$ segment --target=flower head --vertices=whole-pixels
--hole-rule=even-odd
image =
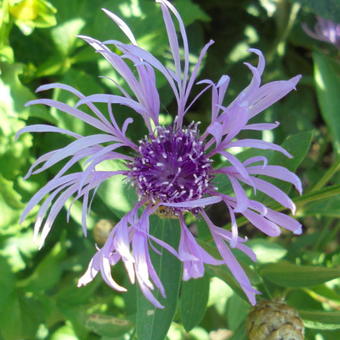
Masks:
[[[312,30],[305,24],[301,25],[306,33],[313,38],[322,41],[327,42],[332,44],[339,49],[340,49],[340,24],[334,22],[330,20],[325,19],[319,16],[317,16],[317,22],[314,27],[314,30]]]
[[[256,200],[249,199],[243,185],[251,186],[254,192],[261,191],[291,211],[295,210],[294,203],[280,188],[256,176],[261,175],[275,178],[292,183],[301,193],[301,183],[297,176],[285,168],[277,165],[269,165],[265,157],[257,156],[241,161],[229,151],[234,147],[246,147],[275,150],[291,158],[289,153],[280,146],[257,139],[234,139],[243,130],[269,130],[277,127],[278,123],[251,123],[250,120],[295,88],[301,76],[296,76],[288,80],[276,81],[261,85],[261,78],[265,65],[263,54],[257,49],[249,50],[258,56],[259,60],[257,67],[246,63],[252,74],[252,81],[227,107],[223,104],[230,78],[224,74],[216,83],[207,79],[196,82],[201,63],[212,41],[204,46],[190,73],[189,60],[189,45],[184,24],[177,10],[166,0],[158,0],[161,7],[173,61],[173,69],[166,67],[153,55],[139,46],[127,25],[113,13],[103,10],[122,30],[131,42],[127,44],[114,40],[102,42],[87,36],[80,36],[103,56],[126,82],[129,91],[116,84],[120,94],[94,94],[87,97],[72,87],[57,83],[40,86],[37,91],[57,88],[70,92],[80,99],[74,107],[52,99],[39,99],[31,101],[26,105],[41,104],[56,108],[96,128],[100,132],[89,136],[82,136],[71,131],[47,125],[30,125],[19,132],[52,132],[66,134],[76,139],[65,147],[51,151],[37,159],[26,176],[42,172],[62,160],[69,159],[57,174],[32,197],[22,215],[22,220],[47,195],[39,210],[35,226],[35,236],[41,231],[41,246],[49,232],[57,215],[69,198],[83,199],[83,230],[86,235],[86,216],[89,209],[90,193],[96,190],[101,183],[116,175],[123,175],[136,190],[139,199],[133,208],[113,228],[105,244],[93,257],[86,272],[79,281],[79,286],[87,284],[99,273],[107,284],[118,291],[126,290],[112,278],[111,267],[122,260],[132,283],[137,282],[146,297],[157,307],[162,307],[152,293],[156,287],[164,297],[166,293],[151,260],[149,250],[151,241],[166,249],[183,263],[183,280],[204,276],[204,265],[227,265],[252,304],[256,303],[255,296],[259,292],[254,289],[230,248],[237,248],[255,261],[255,254],[245,244],[246,238],[239,237],[235,214],[242,214],[257,228],[269,236],[280,235],[280,226],[297,234],[301,234],[301,225],[288,215],[272,210]],[[156,213],[166,218],[177,218],[179,222],[181,236],[177,249],[150,234],[149,216]],[[159,72],[164,76],[176,99],[177,109],[174,123],[166,127],[159,124],[160,99],[156,84],[155,72]],[[206,222],[220,256],[215,259],[198,243],[186,225],[184,216],[188,212],[201,216]],[[148,134],[137,144],[127,137],[126,133],[133,120],[129,117],[120,127],[117,123],[113,108],[121,104],[132,109],[143,118]],[[200,132],[198,123],[185,124],[185,116],[192,104],[207,91],[211,91],[211,122],[205,131]],[[216,226],[204,211],[205,207],[220,202],[224,204],[232,222],[231,232]],[[95,167],[102,162],[114,159],[122,160],[126,167],[113,171],[99,171]],[[230,196],[220,192],[213,182],[216,175],[224,176],[234,190]],[[72,165],[85,158],[87,167],[82,171],[73,173],[69,171]],[[225,166],[215,169],[213,159],[216,154],[225,158]],[[189,103],[190,95],[195,84],[204,86],[197,96]],[[182,59],[174,21],[174,17],[178,24],[184,55]],[[101,112],[94,103],[103,103],[107,105],[107,113]],[[82,104],[92,111],[92,116],[79,109]],[[120,52],[110,50],[109,45],[114,45]],[[128,148],[130,152],[121,153]]]

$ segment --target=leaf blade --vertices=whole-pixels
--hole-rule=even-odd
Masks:
[[[180,306],[181,316],[184,328],[188,332],[200,323],[204,316],[208,300],[209,294],[209,289],[210,281],[209,277],[206,275],[202,277],[197,279],[192,279],[188,281],[183,282],[181,292]]]
[[[164,307],[164,309],[158,309],[149,302],[139,289],[137,293],[137,305],[136,328],[139,339],[158,340],[163,340],[165,337],[175,314],[181,278],[181,264],[175,257],[162,248],[160,251],[160,255],[155,253],[151,253],[152,262],[158,275],[164,286],[166,294],[166,299],[161,298],[160,292],[156,291],[154,294]],[[161,219],[156,216],[151,216],[151,233],[156,237],[166,242],[176,248],[179,240],[180,229],[178,221],[170,219]]]
[[[279,262],[281,263],[270,264],[264,265],[260,270],[260,275],[265,278],[274,283],[280,286],[286,287],[297,288],[316,286],[317,285],[339,277],[340,275],[340,268],[328,268],[317,266],[301,266],[286,262]]]

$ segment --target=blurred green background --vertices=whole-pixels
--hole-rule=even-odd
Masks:
[[[81,207],[77,202],[72,209],[70,221],[66,223],[66,208],[58,217],[43,249],[39,252],[32,238],[32,227],[37,209],[19,226],[18,221],[26,201],[59,169],[53,169],[24,181],[23,177],[31,164],[38,156],[68,142],[68,138],[54,134],[24,135],[15,141],[15,133],[25,125],[45,122],[83,134],[91,133],[88,127],[56,110],[41,106],[25,108],[24,103],[41,95],[33,93],[36,87],[45,83],[60,82],[72,85],[87,95],[94,93],[111,93],[115,91],[112,81],[97,76],[107,76],[121,82],[108,63],[75,36],[82,33],[103,40],[109,39],[126,40],[122,34],[99,8],[107,8],[126,20],[141,45],[165,62],[169,62],[169,51],[160,9],[152,0],[118,0],[102,1],[80,0],[0,0],[0,241],[0,340],[38,339],[65,340],[82,339],[122,340],[135,339],[136,299],[135,287],[130,286],[122,267],[113,268],[114,275],[129,287],[128,293],[122,295],[111,290],[99,279],[83,288],[76,288],[76,283],[94,252],[100,229],[109,223],[115,223],[131,206],[129,190],[117,179],[102,186],[95,200],[89,220],[90,234],[86,240],[81,234],[80,221]],[[303,74],[298,90],[261,114],[259,121],[281,121],[281,126],[260,136],[265,140],[282,144],[295,156],[294,160],[287,160],[267,152],[273,163],[284,165],[298,173],[303,182],[304,195],[299,197],[291,191],[297,206],[297,216],[304,225],[304,234],[298,238],[286,232],[278,239],[265,238],[240,219],[240,224],[252,238],[249,243],[259,257],[256,265],[244,262],[253,283],[257,285],[267,299],[283,296],[289,305],[299,310],[306,327],[306,339],[340,339],[340,255],[339,251],[340,181],[339,169],[340,135],[340,53],[334,46],[314,40],[306,35],[300,26],[304,22],[314,26],[316,13],[340,24],[340,3],[335,0],[243,0],[233,1],[211,0],[173,0],[174,4],[181,14],[188,30],[192,63],[197,59],[200,48],[210,39],[216,40],[209,52],[199,77],[217,81],[222,74],[231,75],[231,83],[227,98],[229,102],[249,82],[250,74],[243,62],[257,63],[257,59],[246,50],[251,46],[262,50],[268,63],[264,75],[265,81],[287,79],[297,74]],[[244,323],[251,306],[232,288],[234,283],[228,271],[222,268],[208,268],[206,278],[183,284],[176,314],[168,334],[169,340],[246,340]],[[163,122],[169,122],[175,104],[163,79],[159,77],[158,82],[162,98]],[[201,120],[204,127],[210,118],[210,104],[208,95],[188,113],[188,120]],[[200,292],[200,305],[189,316],[184,306],[195,298],[188,293],[196,289]],[[220,226],[229,222],[224,210],[217,208],[209,213]],[[76,101],[72,96],[56,90],[46,95],[71,104]],[[137,139],[144,132],[137,129],[130,131],[130,137]],[[200,229],[200,221],[190,220],[191,226]],[[290,191],[290,187],[283,186],[283,190]]]

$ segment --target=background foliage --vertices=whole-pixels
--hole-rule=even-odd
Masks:
[[[159,269],[171,267],[171,272],[164,270],[164,280],[168,288],[168,308],[164,311],[155,311],[151,318],[146,312],[150,307],[137,290],[128,283],[122,267],[114,268],[114,275],[129,287],[128,293],[121,295],[111,290],[100,280],[80,289],[76,288],[76,282],[94,251],[95,236],[98,243],[98,220],[105,219],[114,222],[130,208],[132,192],[117,179],[105,184],[94,202],[89,225],[93,232],[86,240],[80,235],[80,205],[74,205],[69,223],[65,223],[66,209],[58,218],[44,248],[39,253],[32,241],[33,213],[22,225],[17,224],[20,213],[30,196],[51,177],[52,172],[38,175],[27,181],[22,178],[36,156],[67,143],[67,137],[42,134],[33,136],[26,134],[15,140],[15,131],[30,123],[48,122],[84,134],[89,132],[81,122],[72,120],[59,112],[42,107],[25,108],[24,103],[39,96],[33,92],[38,85],[50,82],[63,82],[74,86],[86,94],[115,91],[110,82],[97,75],[116,77],[106,63],[75,35],[82,33],[101,39],[124,39],[120,32],[101,11],[101,7],[107,8],[124,18],[133,29],[140,44],[165,61],[169,56],[159,8],[150,0],[91,1],[87,0],[0,0],[0,7],[0,170],[0,340],[35,339],[67,340],[76,339],[126,340],[136,338],[136,329],[140,340],[163,339],[171,323],[167,337],[171,340],[246,339],[244,323],[250,308],[226,267],[209,267],[205,278],[180,283],[180,267],[168,253],[154,259]],[[300,27],[303,21],[313,26],[315,13],[340,23],[340,4],[334,0],[241,0],[235,1],[173,0],[187,25],[194,61],[201,46],[211,38],[217,43],[211,47],[200,78],[208,77],[216,81],[221,74],[229,74],[232,79],[228,100],[247,84],[249,75],[242,62],[256,60],[246,51],[250,47],[260,48],[266,56],[268,66],[265,72],[266,80],[286,79],[300,72],[303,76],[297,91],[263,113],[260,120],[281,122],[280,128],[262,135],[263,139],[284,145],[296,158],[288,160],[267,152],[269,159],[299,173],[304,185],[304,195],[294,197],[297,206],[297,215],[304,225],[304,235],[297,237],[285,232],[279,239],[265,238],[247,226],[246,221],[240,219],[239,224],[251,238],[249,244],[258,255],[258,263],[253,265],[240,258],[253,282],[263,293],[263,298],[285,297],[288,304],[298,310],[305,323],[307,339],[339,339],[340,325],[340,256],[338,247],[340,223],[340,175],[339,171],[340,133],[340,54],[333,46],[309,38]],[[189,118],[207,123],[210,105],[208,97],[190,111]],[[164,121],[171,119],[172,102],[163,80],[158,78],[163,98]],[[154,231],[177,243],[176,226],[170,226],[165,222]],[[191,220],[191,226],[197,231],[202,244],[210,247],[202,221]],[[228,217],[218,207],[209,213],[219,225],[229,225]],[[51,96],[72,104],[73,98],[56,90]],[[131,137],[136,139],[144,133],[138,129],[131,131]],[[227,192],[229,188],[217,178],[217,184]],[[283,186],[286,192],[291,187]]]

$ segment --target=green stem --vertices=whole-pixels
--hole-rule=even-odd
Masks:
[[[332,225],[333,221],[332,219],[327,219],[323,222],[325,222],[323,225],[325,226],[322,228],[318,238],[317,239],[313,247],[313,250],[316,251],[320,248],[321,248],[320,246],[323,242],[326,236],[329,234],[331,225]]]
[[[268,61],[272,60],[277,53],[280,55],[284,49],[286,40],[294,24],[301,6],[299,3],[295,3],[291,4],[286,0],[280,0],[277,5],[277,11],[276,15],[278,23],[278,37],[274,43],[273,47],[271,49],[267,54]]]
[[[340,158],[336,160],[335,160],[334,164],[330,167],[316,184],[310,191],[311,192],[317,191],[323,188],[340,169]]]
[[[294,203],[296,203],[298,209],[300,209],[305,205],[308,203],[315,201],[333,197],[340,194],[340,185],[335,185],[333,186],[324,188],[318,191],[314,192],[315,191],[306,194],[300,197],[293,199]]]

